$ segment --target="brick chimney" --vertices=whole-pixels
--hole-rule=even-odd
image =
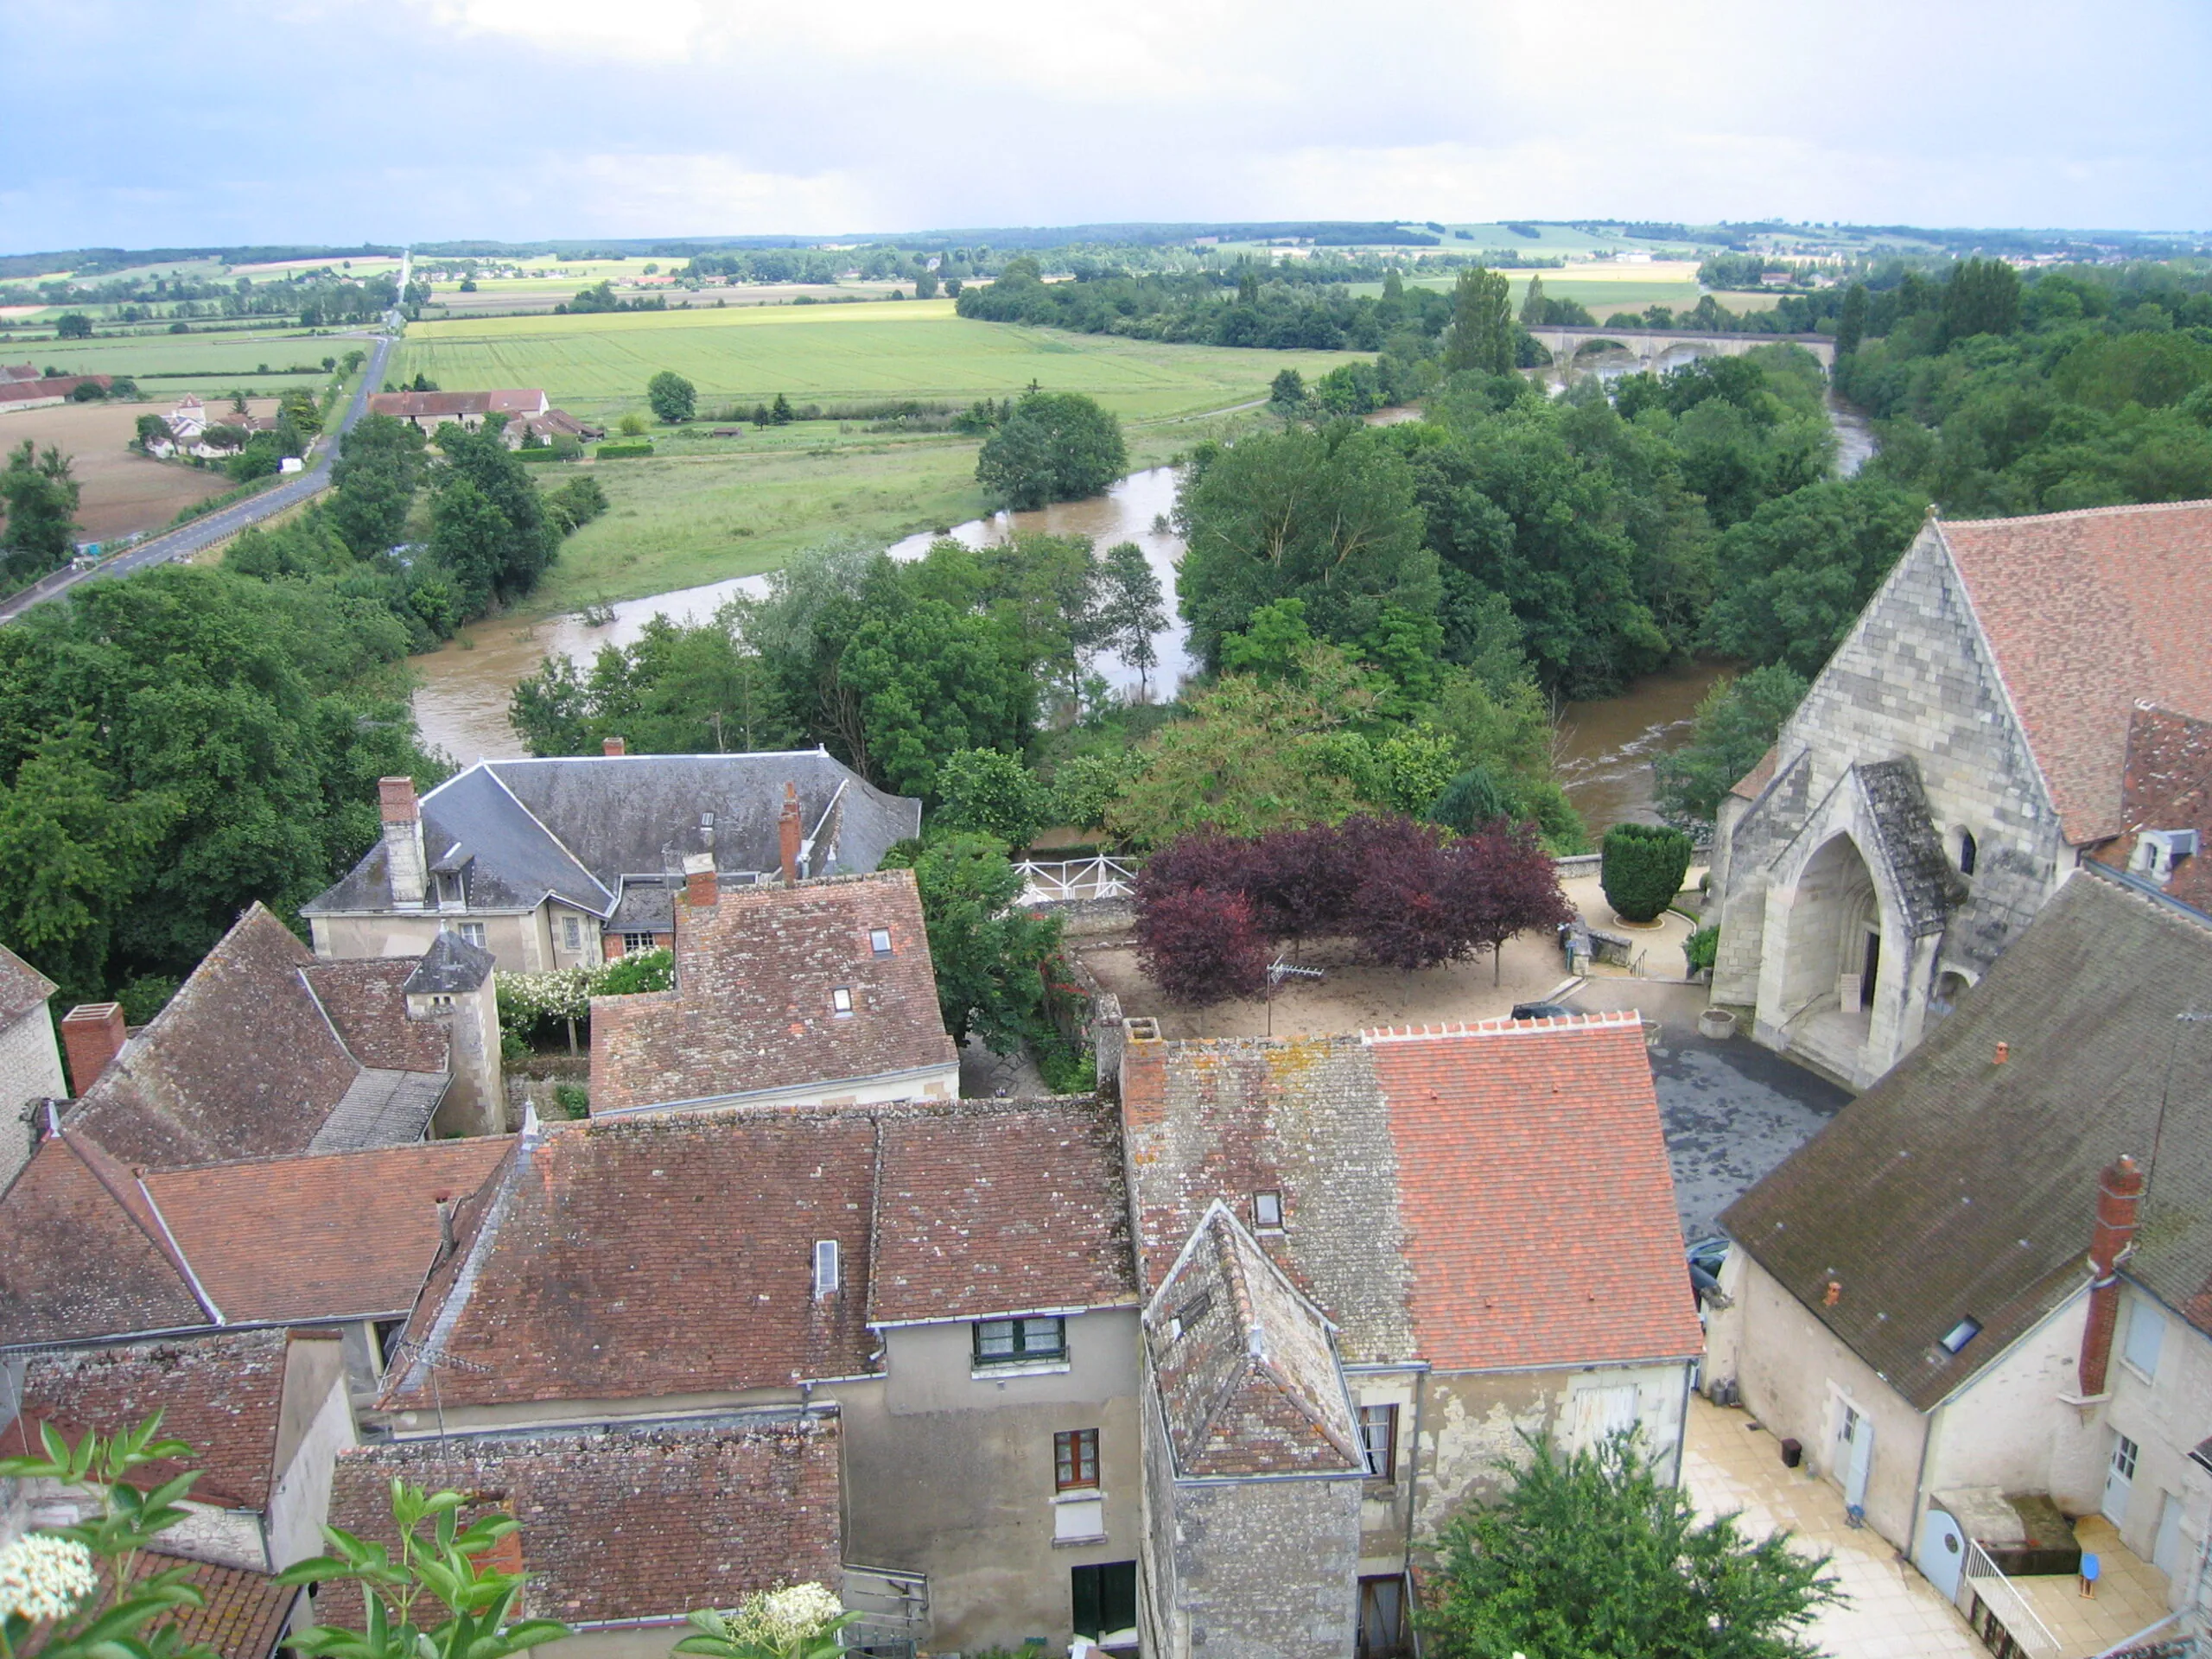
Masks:
[[[2104,1393],[2120,1300],[2117,1267],[2129,1251],[2137,1229],[2141,1197],[2146,1182],[2133,1157],[2124,1154],[2101,1175],[2095,1218],[2089,1253],[2090,1294],[2078,1370],[2077,1388],[2082,1397],[2094,1397]]]
[[[795,784],[786,782],[786,792],[779,821],[779,848],[782,878],[786,886],[793,885],[798,878],[798,861],[803,838],[803,826]]]
[[[609,757],[618,757],[626,753],[625,739],[620,735],[603,739],[603,755]]]
[[[71,1084],[77,1096],[83,1096],[104,1072],[124,1043],[127,1033],[124,1012],[119,1003],[112,1001],[77,1006],[60,1023],[67,1057]]]
[[[427,873],[419,808],[411,777],[382,777],[378,781],[380,808],[391,899],[396,907],[421,907],[426,897]]]
[[[683,867],[686,880],[685,899],[694,910],[712,907],[718,903],[718,882],[715,860],[711,852],[685,855]]]

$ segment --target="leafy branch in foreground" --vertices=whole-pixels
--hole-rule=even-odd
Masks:
[[[674,1654],[702,1656],[704,1659],[837,1659],[843,1649],[837,1633],[860,1616],[844,1611],[837,1596],[819,1583],[808,1582],[752,1594],[730,1613],[701,1609],[686,1616],[696,1632],[680,1640],[673,1649]]]

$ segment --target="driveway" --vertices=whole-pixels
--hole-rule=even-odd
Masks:
[[[1686,1240],[1712,1234],[1720,1211],[1826,1124],[1852,1097],[1845,1091],[1741,1036],[1717,1041],[1698,1034],[1695,1020],[1707,1004],[1704,987],[1628,978],[1592,978],[1565,1000],[1585,1012],[1637,1009],[1661,1027],[1649,1056],[1672,1166],[1681,1224]]]

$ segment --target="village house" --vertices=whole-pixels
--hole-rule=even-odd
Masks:
[[[893,844],[919,834],[920,801],[882,792],[823,751],[679,756],[627,755],[615,739],[601,756],[477,762],[419,798],[406,777],[379,780],[383,836],[346,877],[302,907],[319,957],[348,959],[420,953],[445,928],[491,952],[499,969],[531,972],[589,964],[673,944],[675,895],[685,885],[684,858],[711,853],[725,882],[766,882],[871,871]]]
[[[1776,747],[1721,805],[1711,872],[1720,932],[1713,1001],[1751,1011],[1753,1036],[1854,1088],[1864,1088],[1910,1052],[1984,975],[2084,860],[2127,865],[2162,882],[2175,878],[2212,822],[2194,755],[2212,756],[2212,675],[2202,645],[2212,601],[2212,503],[2195,501],[1973,522],[1929,519],[1782,729]]]
[[[1734,1241],[1711,1320],[1707,1388],[1732,1389],[1777,1440],[1797,1443],[1806,1461],[1942,1590],[1960,1599],[1969,1544],[2011,1573],[2071,1573],[2082,1551],[2069,1518],[2102,1515],[2126,1548],[2156,1567],[2177,1610],[2212,1602],[2212,920],[2139,879],[2089,865],[2061,888],[1954,1014],[1910,1056],[1726,1212],[1721,1223]]]
[[[489,955],[448,931],[432,936],[423,955],[341,963],[320,961],[257,902],[245,913],[146,1027],[128,1033],[122,1007],[112,1002],[78,1006],[60,1022],[77,1097],[66,1114],[69,1124],[132,1166],[168,1167],[254,1156],[404,1144],[432,1132],[483,1134],[504,1127],[505,1097]]]
[[[1145,1313],[1143,1405],[1148,1530],[1125,1606],[1149,1654],[1181,1658],[1221,1648],[1286,1659],[1376,1659],[1400,1650],[1414,1551],[1465,1502],[1498,1491],[1500,1462],[1526,1454],[1522,1436],[1553,1435],[1572,1449],[1635,1427],[1669,1477],[1678,1468],[1691,1376],[1704,1344],[1684,1268],[1672,1184],[1639,1017],[1630,1014],[1376,1032],[1331,1039],[1160,1041],[1144,1020],[1129,1021],[1120,1083]]]
[[[56,988],[53,982],[6,948],[0,945],[0,1185],[14,1176],[29,1157],[40,1137],[44,1103],[67,1094],[48,1001]]]
[[[211,417],[203,401],[187,392],[162,419],[169,435],[151,437],[144,442],[145,453],[160,460],[181,456],[202,460],[219,460],[237,454],[251,434],[275,429],[276,421],[230,408]]]
[[[480,429],[490,415],[506,416],[510,423],[544,415],[551,406],[543,389],[503,389],[465,391],[395,391],[370,393],[366,413],[409,422],[427,437],[434,436],[438,428],[450,423],[473,433]]]
[[[762,887],[747,878],[725,889],[708,853],[687,859],[687,887],[672,903],[674,987],[666,991],[592,999],[591,1098],[594,1116],[728,1105],[850,1105],[903,1099],[951,1100],[959,1095],[959,1052],[944,1027],[930,949],[912,871],[899,869]]]
[[[57,405],[70,400],[79,387],[87,384],[97,386],[103,395],[112,386],[113,378],[105,374],[73,375],[48,375],[29,363],[16,365],[0,365],[0,410],[29,410]]]

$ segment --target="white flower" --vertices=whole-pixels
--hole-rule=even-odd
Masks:
[[[817,1637],[845,1612],[839,1598],[820,1583],[809,1582],[755,1594],[744,1599],[732,1622],[741,1637],[785,1649]]]
[[[35,1623],[63,1618],[99,1586],[99,1580],[91,1552],[80,1542],[34,1533],[0,1550],[0,1616],[19,1614]]]

